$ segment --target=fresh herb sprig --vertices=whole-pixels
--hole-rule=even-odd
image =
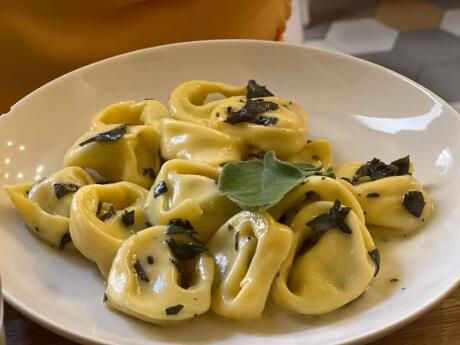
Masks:
[[[221,193],[226,196],[241,208],[253,211],[263,211],[275,205],[290,191],[311,176],[320,175],[335,178],[334,172],[331,168],[325,169],[306,163],[291,163],[282,161],[278,159],[273,151],[266,153],[263,160],[257,160],[241,161],[228,163],[224,166],[218,181],[218,187]]]

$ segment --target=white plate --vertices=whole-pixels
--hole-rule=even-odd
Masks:
[[[409,238],[385,242],[377,240],[383,255],[381,272],[363,298],[338,311],[322,317],[303,317],[269,308],[259,322],[230,322],[209,314],[174,328],[157,327],[108,310],[102,303],[104,284],[94,266],[78,255],[66,254],[42,244],[26,229],[17,213],[9,203],[4,192],[0,191],[0,270],[7,300],[22,312],[44,326],[76,341],[115,344],[231,343],[252,344],[324,344],[371,340],[414,318],[445,295],[460,279],[460,204],[457,196],[460,192],[459,163],[455,157],[460,157],[460,117],[451,107],[428,91],[407,79],[378,66],[342,54],[278,43],[251,41],[206,41],[166,46],[138,51],[99,62],[66,75],[37,90],[15,105],[9,114],[0,118],[0,185],[40,178],[60,168],[65,150],[88,126],[90,117],[98,110],[116,101],[154,97],[166,102],[168,95],[177,84],[190,79],[207,79],[242,85],[251,77],[268,86],[276,94],[300,103],[310,115],[310,132],[313,137],[331,139],[337,161],[364,160],[377,156],[388,161],[410,153],[416,167],[416,176],[427,186],[436,203],[436,214],[424,230]],[[399,283],[388,282],[392,278],[399,278]]]

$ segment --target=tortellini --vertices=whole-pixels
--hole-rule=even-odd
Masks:
[[[242,139],[250,148],[254,148],[263,151],[268,151],[273,150],[280,156],[295,154],[303,148],[307,141],[307,115],[299,106],[275,96],[253,99],[248,99],[240,97],[232,97],[222,101],[216,106],[213,109],[210,116],[210,126],[221,131]],[[267,109],[262,112],[261,109]],[[250,114],[258,114],[253,116]]]
[[[64,166],[78,166],[94,170],[105,178],[109,182],[128,181],[139,185],[145,188],[149,188],[152,184],[159,169],[160,165],[159,148],[160,150],[160,137],[158,133],[154,128],[147,126],[109,125],[108,126],[87,132],[74,143],[66,153],[64,157]]]
[[[161,150],[161,154],[164,159],[168,160],[176,158],[202,162],[212,165],[218,165],[228,162],[241,160],[245,155],[245,146],[239,138],[224,133],[210,128],[183,121],[179,121],[171,119],[164,119],[162,123]]]
[[[219,175],[218,168],[202,163],[176,159],[167,162],[163,165],[154,184],[150,190],[146,206],[147,217],[152,225],[166,225],[175,219],[187,220],[197,232],[196,237],[200,240],[206,242],[215,231],[229,218],[240,209],[227,198],[219,193],[216,183]]]
[[[211,289],[214,273],[213,259],[206,253],[206,249],[201,243],[201,252],[194,251],[195,257],[188,256],[182,259],[177,256],[182,253],[171,243],[187,246],[194,245],[185,239],[188,235],[169,235],[167,226],[156,226],[141,231],[131,237],[123,243],[114,260],[107,284],[107,304],[111,307],[146,321],[159,324],[169,324],[192,318],[204,313],[208,310],[211,302]]]
[[[161,103],[154,100],[145,100],[141,102],[127,101],[117,103],[109,106],[97,114],[92,121],[91,125],[91,129],[103,128],[107,125],[117,124],[138,125],[144,125],[151,126],[160,132],[160,123],[161,119],[169,117],[169,110]]]
[[[354,162],[345,164],[336,172],[340,182],[352,192],[360,204],[365,214],[366,223],[379,226],[384,228],[391,229],[397,233],[405,234],[415,230],[430,218],[433,211],[433,203],[430,197],[421,184],[409,173],[398,176],[390,176],[374,180],[369,180],[366,175],[362,177],[357,181],[353,181],[355,175],[359,168],[365,164],[361,162]]]
[[[226,84],[218,82],[211,82],[204,80],[193,80],[182,83],[172,91],[169,102],[170,104],[171,114],[173,118],[202,125],[208,125],[211,113],[211,112],[221,101],[219,100],[206,102],[207,98],[212,94],[218,93],[227,97],[236,96],[242,96],[246,95],[246,87],[236,87]]]
[[[251,320],[260,318],[268,301],[303,315],[318,315],[328,313],[349,303],[364,293],[380,269],[380,254],[368,230],[382,227],[385,231],[405,234],[419,227],[431,217],[434,203],[421,184],[412,176],[413,168],[407,156],[387,164],[375,158],[366,163],[356,162],[345,164],[334,174],[331,145],[326,139],[308,140],[308,116],[300,106],[273,94],[268,88],[250,79],[245,87],[201,80],[192,80],[178,85],[169,96],[169,109],[157,100],[124,101],[106,107],[92,118],[89,129],[65,153],[62,170],[41,181],[5,186],[6,191],[32,233],[53,246],[75,248],[85,257],[96,264],[107,284],[103,301],[111,308],[157,325],[173,325],[211,311],[225,318]]]
[[[149,227],[143,210],[148,191],[140,186],[127,182],[120,182],[115,184],[98,185],[94,184],[81,188],[75,195],[71,205],[70,232],[74,244],[81,253],[90,260],[96,263],[102,275],[106,278],[110,269],[115,254],[125,240],[138,231]]]
[[[364,215],[361,207],[351,192],[334,179],[322,176],[311,176],[303,183],[295,188],[284,196],[284,198],[276,205],[269,209],[269,213],[276,219],[287,218],[288,223],[299,209],[307,203],[318,200],[329,201],[339,200],[344,205],[352,209],[360,221],[364,222]]]
[[[292,162],[300,162],[309,163],[315,166],[329,167],[332,162],[332,151],[329,141],[322,139],[317,140],[309,140],[302,149],[302,150],[294,154],[288,156],[280,157],[280,159],[285,161]]]
[[[234,319],[255,319],[260,317],[265,306],[272,282],[286,258],[293,243],[294,234],[288,227],[275,221],[268,213],[255,213],[247,211],[242,211],[233,217],[216,232],[208,243],[208,247],[214,258],[216,269],[212,297],[211,309],[217,314]]]
[[[249,94],[251,83],[246,87],[235,87],[224,84],[197,80],[181,84],[171,93],[170,104],[173,118],[213,128],[240,139],[247,145],[249,150],[255,150],[266,151],[273,150],[280,155],[290,155],[299,152],[307,142],[306,136],[307,132],[307,115],[299,106],[275,96],[267,90],[263,97]],[[204,103],[207,97],[213,93],[219,93],[228,97],[223,99]]]
[[[363,223],[352,210],[343,208],[338,202],[334,203],[327,201],[316,201],[302,208],[292,221],[291,227],[295,234],[295,244],[290,252],[287,260],[283,263],[279,276],[275,278],[270,297],[279,305],[302,314],[313,315],[328,313],[352,301],[358,297],[366,290],[377,271],[380,257],[371,237]],[[316,221],[316,229],[311,222],[324,215],[328,216],[334,206],[337,213],[342,213],[342,219],[336,219],[340,225],[329,224],[330,220]]]
[[[67,167],[36,183],[31,182],[15,185],[5,186],[5,190],[13,203],[18,209],[22,218],[29,229],[38,237],[50,245],[63,249],[66,244],[70,242],[69,227],[69,220],[71,203],[76,191],[86,185],[94,183],[93,179],[84,169],[77,167]]]

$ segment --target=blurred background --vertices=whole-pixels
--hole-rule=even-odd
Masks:
[[[421,84],[437,94],[460,112],[460,0],[293,0],[292,14],[285,37],[286,41],[343,52],[371,61],[393,70]]]

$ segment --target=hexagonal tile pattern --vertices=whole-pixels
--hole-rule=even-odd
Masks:
[[[372,18],[368,18],[362,19],[337,21],[333,22],[332,26],[326,36],[325,40],[331,44],[339,48],[340,50],[350,54],[361,54],[377,52],[383,52],[390,51],[393,47],[398,35],[397,31],[386,26]]]
[[[443,20],[441,24],[441,28],[444,30],[449,32],[459,37],[460,37],[460,8],[456,9],[447,10],[446,12],[445,12]],[[459,4],[460,6],[460,2],[459,0]]]
[[[395,46],[394,51],[399,55],[406,56],[416,61],[427,64],[460,59],[460,40],[455,36],[439,29],[431,29],[429,30],[411,32],[404,32],[400,34]]]
[[[460,59],[447,63],[443,63],[428,65],[423,67],[419,77],[419,82],[426,87],[436,93],[449,102],[454,102],[460,100],[460,89],[459,85],[460,79]]]
[[[381,0],[375,12],[375,18],[388,26],[401,31],[417,30],[433,28],[437,27],[440,23],[443,17],[443,10],[439,7],[423,0],[406,0],[402,1],[388,0]]]
[[[388,52],[384,53],[378,53],[358,55],[357,56],[364,59],[385,67],[397,72],[407,77],[412,79],[416,79],[421,69],[421,64],[408,57],[404,56],[400,56],[392,52]]]
[[[378,3],[378,0],[335,0],[331,1],[319,0],[309,0],[310,21],[310,25],[315,25],[326,22],[329,22],[333,20],[347,18],[356,18],[371,17]]]

